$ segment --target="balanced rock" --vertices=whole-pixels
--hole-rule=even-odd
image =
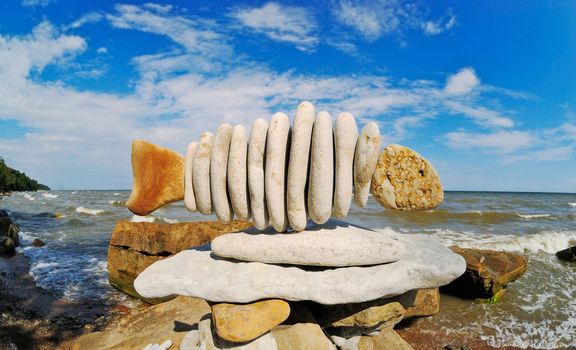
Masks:
[[[156,262],[141,273],[133,283],[137,292],[147,298],[157,298],[175,294],[194,296],[216,302],[223,301],[237,303],[244,303],[262,299],[275,298],[295,301],[300,300],[309,300],[324,304],[336,304],[360,302],[398,295],[412,289],[436,287],[447,284],[462,274],[466,267],[464,259],[459,255],[452,252],[435,239],[426,235],[396,235],[397,239],[410,249],[410,253],[393,263],[363,267],[323,268],[315,268],[311,270],[295,267],[267,264],[256,262],[240,262],[216,257],[211,251],[194,249],[184,251],[164,260]]]
[[[363,336],[359,338],[357,345],[357,350],[415,350],[392,329],[385,329],[379,334],[375,336]]]
[[[371,183],[371,190],[374,198],[384,207],[399,210],[426,210],[438,206],[443,200],[443,192],[441,183],[435,169],[420,155],[409,148],[397,145],[388,145],[380,155]]]
[[[271,329],[287,319],[290,313],[290,305],[285,301],[277,299],[271,299],[248,304],[237,304],[221,303],[212,305],[212,318],[217,334],[222,338],[231,342],[245,342],[253,340]]]
[[[19,244],[19,232],[20,230],[17,224],[13,222],[8,213],[4,210],[0,210],[0,237],[9,237],[17,247]]]
[[[576,261],[576,246],[574,246],[557,252],[556,255],[557,258],[564,261]]]
[[[517,279],[523,275],[528,267],[527,260],[523,257],[513,253],[474,249],[465,249],[457,247],[450,248],[456,253],[464,257],[466,261],[466,272],[441,290],[462,297],[469,298],[492,299],[491,301],[496,302],[504,293],[507,284]]]
[[[308,195],[307,200],[309,217],[317,224],[324,224],[330,217],[332,210],[334,186],[333,182],[334,176],[334,152],[332,126],[332,121],[330,115],[323,111],[318,113],[315,120],[312,135],[310,161],[310,167],[308,185]]]
[[[259,229],[265,229],[268,225],[268,213],[265,198],[265,188],[264,184],[265,180],[265,159],[266,141],[268,129],[268,123],[262,119],[257,119],[252,125],[248,147],[247,171],[251,213],[254,226]]]
[[[370,185],[372,177],[376,168],[379,156],[381,139],[379,129],[376,123],[370,121],[364,127],[358,139],[356,146],[354,160],[354,198],[355,202],[358,207],[364,207],[367,202],[370,189]]]
[[[218,222],[198,222],[167,224],[140,222],[119,221],[112,233],[108,254],[108,272],[110,284],[122,292],[137,298],[143,298],[134,290],[133,283],[134,279],[148,266],[155,262],[186,249],[208,243],[217,236],[230,232],[234,232],[251,227],[250,222],[236,221],[226,224]],[[155,303],[163,300],[146,299],[146,301]]]
[[[192,182],[198,211],[203,214],[207,215],[212,213],[211,182],[210,178],[211,160],[211,155],[213,146],[214,138],[213,134],[209,132],[204,132],[201,136],[197,146],[196,146],[192,161],[193,175]]]
[[[404,246],[397,238],[378,232],[332,220],[321,226],[310,226],[307,231],[279,234],[270,228],[265,231],[250,229],[243,232],[226,235],[216,238],[212,243],[212,250],[217,256],[246,261],[281,264],[316,266],[351,266],[374,265],[398,261],[404,253]]]

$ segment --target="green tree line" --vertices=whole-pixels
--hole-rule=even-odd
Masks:
[[[38,183],[37,181],[30,178],[24,173],[18,171],[9,167],[5,164],[4,159],[0,156],[0,192],[21,191],[49,190],[49,187]]]

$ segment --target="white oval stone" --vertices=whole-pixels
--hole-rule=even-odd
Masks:
[[[309,226],[307,231],[280,234],[267,230],[263,232],[255,229],[251,229],[238,233],[232,233],[215,238],[212,242],[212,250],[217,256],[246,261],[279,264],[285,264],[315,266],[329,266],[336,267],[373,265],[393,262],[399,260],[404,251],[403,244],[396,238],[389,235],[349,224],[341,223],[337,225],[330,221],[319,228]]]
[[[265,171],[264,167],[266,140],[268,129],[268,123],[263,119],[258,119],[253,122],[250,136],[250,140],[248,146],[248,184],[250,199],[250,205],[254,226],[259,229],[265,229],[268,225],[268,215],[265,197]]]
[[[193,169],[192,174],[194,193],[195,194],[197,207],[200,213],[207,215],[212,213],[212,207],[210,187],[210,163],[213,140],[213,134],[209,132],[204,132],[202,135],[194,153],[192,164]]]
[[[241,125],[236,125],[233,130],[230,145],[230,149],[228,157],[228,173],[227,171],[228,190],[233,210],[238,219],[247,221],[250,217],[248,194],[247,171],[247,144],[245,128]]]
[[[228,157],[232,132],[232,127],[228,124],[223,124],[217,129],[214,140],[211,157],[210,178],[212,202],[215,212],[220,221],[225,222],[229,222],[233,216],[232,208],[228,198],[227,189],[227,171]]]
[[[290,151],[287,181],[287,210],[290,226],[297,231],[302,231],[306,226],[307,221],[306,204],[306,195],[305,191],[307,183],[311,139],[315,116],[315,108],[310,102],[302,102],[298,107],[294,120]]]
[[[288,117],[283,113],[276,113],[272,118],[268,131],[266,148],[265,179],[265,186],[266,200],[269,216],[270,223],[278,232],[282,232],[286,231],[288,224],[285,196],[287,152],[289,143],[290,125]]]
[[[145,269],[134,281],[134,287],[139,294],[148,298],[157,298],[176,294],[196,297],[215,302],[246,303],[263,299],[276,298],[293,301],[309,300],[326,305],[361,302],[399,295],[413,289],[434,288],[447,284],[465,272],[466,264],[463,257],[453,252],[433,237],[429,235],[405,234],[389,234],[401,241],[407,249],[401,259],[392,263],[362,267],[318,268],[307,270],[299,267],[230,260],[217,257],[209,250],[196,249],[186,250],[168,258],[156,262]]]
[[[334,134],[335,156],[335,175],[334,198],[333,215],[338,218],[345,217],[349,210],[352,199],[353,187],[353,165],[354,155],[358,134],[357,126],[354,118],[350,113],[343,112],[337,117]]]
[[[373,122],[369,122],[364,127],[358,139],[355,152],[354,163],[354,196],[355,202],[358,207],[364,207],[367,202],[370,189],[370,182],[375,171],[379,156],[381,139],[380,132],[377,124]]]
[[[198,143],[196,142],[192,142],[188,145],[187,150],[185,164],[185,173],[184,182],[185,186],[184,201],[185,207],[191,212],[196,212],[197,208],[192,181],[193,175],[192,176],[193,169],[192,165],[194,153]]]
[[[332,125],[332,121],[330,115],[323,111],[318,113],[314,125],[312,135],[310,163],[310,173],[308,183],[308,212],[311,219],[316,223],[323,224],[330,218],[332,211],[334,185],[333,181],[334,177],[334,155]]]

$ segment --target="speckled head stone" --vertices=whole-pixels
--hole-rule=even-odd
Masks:
[[[371,190],[374,198],[384,207],[399,210],[427,210],[437,207],[443,200],[443,188],[435,169],[418,153],[406,147],[398,145],[388,145],[381,153],[372,179]]]

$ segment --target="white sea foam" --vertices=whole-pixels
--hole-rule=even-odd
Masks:
[[[37,198],[33,197],[30,193],[24,193],[23,196],[27,199],[31,201],[33,201]]]
[[[42,196],[44,196],[46,198],[58,198],[58,195],[57,194],[43,193],[42,192]]]
[[[133,222],[154,222],[159,223],[163,222],[168,223],[178,223],[179,221],[175,219],[170,219],[162,217],[148,216],[143,216],[133,215],[130,221]]]
[[[101,214],[105,212],[105,210],[96,209],[92,209],[83,207],[78,207],[74,210],[78,213],[90,215],[97,215]]]
[[[567,204],[571,205],[569,206],[576,207],[576,202],[571,202]]]
[[[540,218],[550,217],[552,215],[548,214],[520,214],[516,213],[519,217],[527,219]]]
[[[115,200],[111,200],[107,202],[112,206],[125,206],[125,201]]]

